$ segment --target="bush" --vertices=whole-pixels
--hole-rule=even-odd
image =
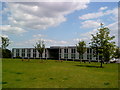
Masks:
[[[11,51],[8,49],[3,49],[2,52],[2,58],[11,58]]]

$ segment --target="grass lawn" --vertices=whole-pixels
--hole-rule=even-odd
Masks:
[[[100,63],[96,63],[92,62],[91,64],[87,63],[83,63],[71,61],[57,62],[53,60],[49,60],[45,61],[42,63],[41,64],[39,60],[32,59],[34,60],[28,61],[30,62],[24,61],[22,63],[21,59],[3,59],[2,62],[2,70],[3,74],[2,78],[2,82],[0,82],[1,83],[3,88],[118,88],[118,64],[113,63],[109,64],[103,64],[104,68],[99,68],[96,66],[100,66]]]

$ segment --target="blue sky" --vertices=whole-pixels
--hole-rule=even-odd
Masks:
[[[95,34],[100,25],[100,23],[104,23],[105,26],[109,27],[111,31],[111,35],[115,35],[116,37],[114,40],[117,45],[118,39],[118,30],[117,26],[118,20],[118,3],[116,2],[87,2],[81,3],[75,2],[77,3],[70,2],[72,3],[59,2],[55,3],[45,2],[41,2],[37,3],[33,2],[26,2],[28,3],[22,2],[24,3],[2,3],[2,9],[0,9],[2,13],[2,24],[0,23],[2,27],[2,32],[1,36],[4,36],[9,38],[11,42],[10,46],[7,48],[14,48],[29,47],[33,47],[38,40],[41,39],[45,41],[46,47],[55,46],[67,46],[74,45],[78,43],[78,41],[83,40],[87,42],[85,43],[90,43],[91,34]]]

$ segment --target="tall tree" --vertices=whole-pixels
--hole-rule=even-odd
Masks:
[[[78,54],[79,52],[80,61],[82,61],[83,54],[86,52],[86,43],[83,41],[79,41],[77,45],[76,44],[77,50]]]
[[[6,49],[6,47],[8,47],[10,43],[9,39],[6,37],[1,37],[2,43],[2,49]]]
[[[102,68],[102,63],[103,63],[106,58],[108,62],[109,61],[111,56],[112,56],[114,52],[113,51],[115,47],[115,42],[110,41],[112,40],[116,37],[114,36],[110,36],[110,34],[109,36],[110,32],[109,28],[103,26],[102,22],[101,25],[100,29],[97,30],[99,31],[95,34],[97,35],[93,35],[92,33],[92,38],[90,43],[92,48],[94,51],[94,55],[99,55],[99,57],[101,61],[101,66]]]
[[[44,53],[45,46],[44,41],[40,40],[38,42],[37,41],[35,46],[34,46],[37,51],[38,51],[40,55],[40,60],[42,56],[43,51]]]
[[[5,37],[1,37],[2,43],[1,48],[2,46],[1,52],[2,50],[2,58],[11,58],[11,51],[8,49],[6,48],[8,47],[10,43],[9,38]]]

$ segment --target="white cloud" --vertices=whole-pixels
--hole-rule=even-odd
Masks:
[[[107,27],[109,27],[110,31],[110,36],[115,36],[115,38],[116,39],[112,40],[116,42],[116,45],[118,45],[118,22],[114,22],[114,23],[108,25]]]
[[[38,38],[45,37],[47,35],[38,34],[37,35],[33,35],[33,37]]]
[[[80,16],[79,19],[83,19],[84,20],[88,19],[92,19],[100,17],[104,15],[104,13],[102,12],[99,12],[95,13],[90,13]]]
[[[81,23],[82,24],[81,28],[98,28],[100,26],[100,22],[98,21],[88,20]]]
[[[41,30],[46,29],[50,27],[54,27],[58,25],[67,20],[65,16],[66,15],[67,15],[75,11],[75,10],[79,10],[87,8],[87,6],[88,2],[66,2],[68,3],[64,2],[23,2],[19,3],[9,3],[7,4],[9,12],[10,12],[10,14],[8,18],[10,24],[14,26],[25,27],[25,28],[36,29]]]
[[[72,40],[75,41],[77,44],[78,41],[82,41],[82,40],[86,42],[87,44],[91,41],[92,37],[91,34],[95,34],[99,31],[97,29],[93,29],[92,31],[86,33],[80,34],[80,37]],[[115,23],[112,23],[106,26],[107,27],[110,29],[110,36],[115,36],[115,39],[111,41],[117,42],[116,43],[117,46],[118,44],[118,22],[113,22]]]
[[[106,15],[110,15],[111,14],[115,16],[115,18],[118,17],[118,8],[113,8],[115,9],[104,11],[106,12],[101,11],[94,13],[90,13],[80,16],[79,15],[79,19],[85,20],[90,19],[100,18],[101,17]]]
[[[41,38],[42,39],[36,38],[31,39],[26,41],[23,41],[15,43],[14,44],[13,46],[22,47],[33,47],[34,46],[37,41],[38,43],[38,40],[43,40],[45,44],[46,47],[53,46],[60,46],[65,45],[63,46],[68,45],[69,45],[69,42],[68,41],[60,40],[47,39]]]
[[[4,25],[0,26],[0,27],[2,31],[3,32],[8,33],[12,34],[10,33],[15,34],[20,34],[26,32],[24,29],[18,27],[14,27],[10,25]]]
[[[102,7],[98,10],[105,10],[109,7],[105,6],[107,7]]]

